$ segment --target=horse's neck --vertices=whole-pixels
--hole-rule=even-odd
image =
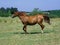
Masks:
[[[22,20],[26,18],[27,17],[28,17],[26,13],[20,13],[20,15],[18,17]]]
[[[21,18],[21,20],[25,18],[27,16],[23,15],[20,15],[18,16],[20,20]]]

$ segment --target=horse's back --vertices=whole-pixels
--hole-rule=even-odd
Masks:
[[[37,17],[35,16],[28,16],[28,22],[31,23],[36,23],[37,21]]]

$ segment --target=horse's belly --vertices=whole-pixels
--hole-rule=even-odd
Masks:
[[[34,23],[27,23],[27,25],[33,25],[38,24],[36,22]]]

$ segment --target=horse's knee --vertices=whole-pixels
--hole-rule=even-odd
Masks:
[[[46,25],[41,26],[44,28],[45,26]]]
[[[24,25],[23,30],[26,30],[26,26],[25,27]]]
[[[42,29],[43,30],[45,26],[43,24],[41,25],[40,25]]]
[[[26,33],[27,31],[26,30],[26,26],[24,26],[23,29]]]
[[[24,26],[23,29],[24,31]]]
[[[45,26],[43,24],[42,29],[43,30]]]

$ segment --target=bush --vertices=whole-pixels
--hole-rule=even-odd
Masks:
[[[0,7],[0,17],[7,17],[11,16],[11,12],[14,11],[18,11],[17,8],[12,8],[14,7],[10,8],[6,8],[6,9],[2,7],[1,9]]]

